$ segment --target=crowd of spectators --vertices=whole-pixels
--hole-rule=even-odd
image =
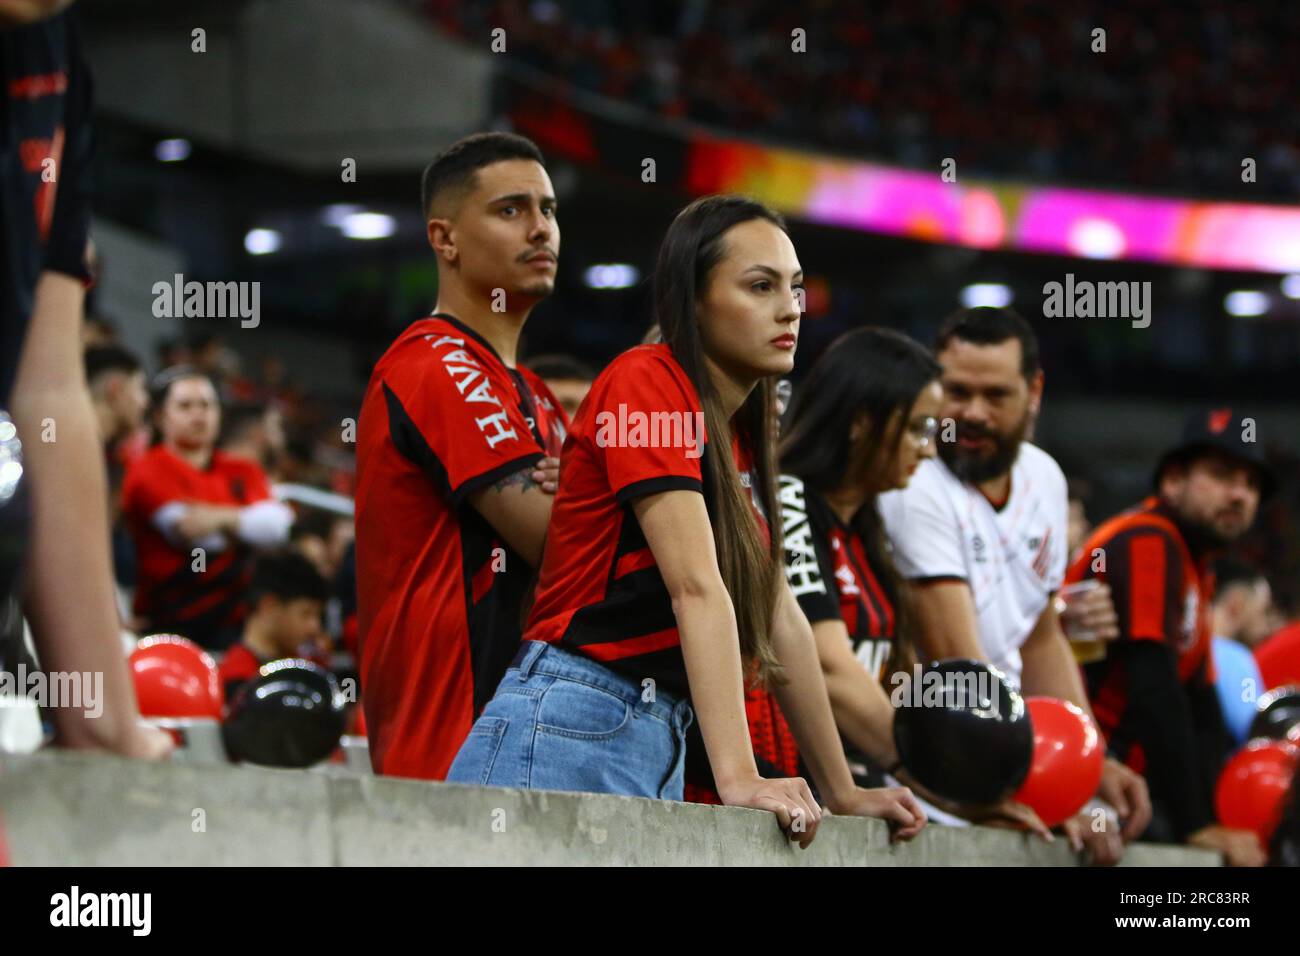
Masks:
[[[122,628],[136,637],[165,631],[190,638],[219,658],[227,694],[269,660],[295,655],[317,661],[343,676],[353,674],[357,652],[356,583],[351,500],[355,483],[355,453],[343,427],[326,413],[322,401],[292,380],[278,356],[262,355],[246,375],[240,355],[209,330],[156,341],[152,376],[109,321],[91,315],[81,328],[85,372],[107,471],[114,569]],[[575,412],[595,372],[567,355],[536,356],[529,364],[555,388],[569,414]]]
[[[162,629],[188,636],[217,653],[241,643],[259,603],[267,593],[289,601],[310,593],[319,604],[320,630],[303,642],[302,653],[324,659],[353,650],[355,630],[351,572],[352,519],[346,508],[355,469],[339,427],[329,425],[317,403],[289,379],[279,358],[263,357],[252,376],[242,373],[238,356],[219,337],[207,332],[157,343],[157,373],[148,380],[140,359],[121,343],[112,324],[94,318],[84,325],[85,367],[109,474],[115,573],[125,625],[138,635]],[[271,492],[287,483],[342,496],[321,507]],[[292,593],[257,582],[290,580]],[[204,553],[197,570],[193,559],[196,547]],[[254,641],[268,642],[263,625]],[[285,560],[298,560],[298,566],[283,570]]]
[[[693,120],[745,136],[935,170],[946,156],[969,174],[1261,200],[1295,200],[1300,194],[1300,119],[1292,105],[1300,81],[1300,7],[1284,3],[1104,4],[1091,0],[992,3],[933,0],[868,5],[687,0],[558,3],[553,0],[423,0],[443,30],[486,48],[496,27],[505,29],[506,55],[583,90],[640,107],[661,118]],[[1255,181],[1243,182],[1244,158],[1256,160]],[[804,30],[804,52],[792,50],[795,29]]]

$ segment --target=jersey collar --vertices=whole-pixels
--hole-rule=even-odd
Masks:
[[[456,317],[448,313],[442,312],[436,312],[427,317],[431,319],[440,319],[452,325],[464,334],[470,337],[487,349],[490,353],[503,367],[507,367],[493,346],[483,336]]]

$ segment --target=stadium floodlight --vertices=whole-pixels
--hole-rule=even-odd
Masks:
[[[1265,293],[1255,290],[1234,290],[1226,295],[1224,299],[1224,309],[1230,315],[1237,317],[1254,317],[1262,315],[1268,311],[1269,299]]]
[[[984,306],[999,307],[1009,306],[1013,300],[1013,294],[1010,287],[1001,283],[974,283],[963,288],[960,295],[960,301],[965,308],[972,308]]]
[[[341,229],[345,221],[349,217],[363,211],[363,207],[359,205],[350,203],[336,203],[327,206],[322,210],[321,217],[326,224]]]
[[[1096,217],[1086,217],[1081,219],[1071,227],[1068,240],[1071,251],[1083,257],[1095,259],[1114,259],[1123,256],[1126,250],[1126,244],[1123,231],[1113,222],[1107,219]]]
[[[342,217],[339,227],[343,235],[353,239],[366,240],[386,238],[394,234],[396,230],[396,219],[388,214],[373,212],[355,212]]]
[[[244,246],[247,252],[252,255],[262,255],[274,253],[280,249],[282,244],[282,234],[274,229],[262,228],[255,228],[248,231],[244,239]]]
[[[154,152],[156,159],[160,162],[182,162],[190,156],[192,150],[191,143],[185,138],[170,138],[159,141],[156,145]]]
[[[584,281],[589,288],[598,289],[619,289],[631,287],[636,284],[640,276],[639,270],[633,265],[625,263],[604,263],[590,266],[584,273]]]

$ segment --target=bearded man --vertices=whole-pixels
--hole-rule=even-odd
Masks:
[[[1216,822],[1213,797],[1216,781],[1231,746],[1217,696],[1211,647],[1215,583],[1211,562],[1253,525],[1261,500],[1271,492],[1276,480],[1257,442],[1255,419],[1227,407],[1194,412],[1187,421],[1180,441],[1160,458],[1153,477],[1153,494],[1133,508],[1102,523],[1087,540],[1067,571],[1067,581],[1106,580],[1115,598],[1120,634],[1103,657],[1085,666],[1087,690],[1110,753],[1146,777],[1156,813],[1149,837],[1220,851],[1230,865],[1263,865],[1266,855],[1253,832],[1223,827]]]
[[[1068,495],[1066,478],[1052,457],[1026,439],[1042,402],[1043,378],[1036,335],[1022,316],[1006,308],[980,307],[955,312],[941,324],[935,346],[945,394],[936,458],[922,461],[907,489],[879,496],[878,506],[899,572],[909,581],[915,643],[921,659],[967,658],[989,662],[1024,694],[1064,699],[1090,713],[1089,701],[1063,625],[1057,596],[1067,567]],[[1065,830],[1075,848],[1087,848],[1094,862],[1114,863],[1122,856],[1124,843],[1141,835],[1150,821],[1150,803],[1144,780],[1120,761],[1107,758],[1097,796],[1115,810],[1119,825],[1096,829],[1084,813],[1066,822]],[[1105,603],[1093,628],[1114,637],[1114,612],[1105,589],[1095,588],[1088,600]]]

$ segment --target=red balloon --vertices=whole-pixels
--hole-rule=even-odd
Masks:
[[[1258,738],[1249,742],[1228,761],[1221,772],[1216,789],[1215,800],[1218,817],[1223,826],[1254,831],[1266,846],[1280,818],[1283,803],[1300,762],[1300,747],[1287,741]]]
[[[129,662],[141,715],[152,718],[222,718],[222,695],[218,668],[212,657],[194,642],[176,635],[162,634],[143,638],[130,655]]]
[[[1031,807],[1048,827],[1055,826],[1074,815],[1094,794],[1101,780],[1105,749],[1100,733],[1091,718],[1074,704],[1050,697],[1027,697],[1025,701],[1033,726],[1034,745],[1031,766],[1024,782],[1014,796],[1015,800]]]

